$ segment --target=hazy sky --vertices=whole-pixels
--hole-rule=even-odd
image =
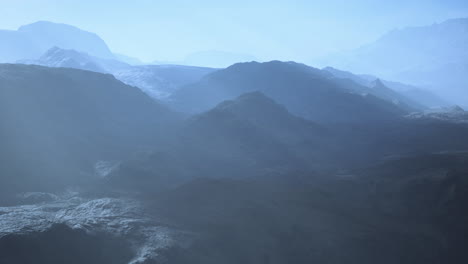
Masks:
[[[261,1],[181,0],[0,0],[0,29],[16,29],[21,25],[41,20],[70,24],[98,34],[105,40],[113,51],[142,59],[146,61],[161,60],[179,60],[189,53],[205,50],[218,50],[250,54],[262,60],[278,59],[283,60],[309,61],[315,57],[340,50],[353,48],[376,39],[382,34],[392,29],[412,25],[425,25],[456,17],[468,17],[468,0],[388,0],[384,1],[356,0],[341,1],[335,0],[320,1],[316,0]]]

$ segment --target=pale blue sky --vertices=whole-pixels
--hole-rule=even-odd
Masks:
[[[344,1],[332,0],[322,1],[316,0],[260,1],[168,0],[164,1],[156,0],[0,0],[0,29],[15,29],[22,25],[41,20],[70,24],[98,34],[105,40],[113,51],[142,59],[146,61],[159,60],[179,60],[189,53],[205,50],[219,50],[250,54],[262,60],[278,59],[283,60],[309,61],[315,57],[341,50],[354,48],[378,38],[382,34],[392,29],[407,26],[432,24],[449,18],[468,17],[468,1],[452,0],[400,0],[386,1],[354,0]]]

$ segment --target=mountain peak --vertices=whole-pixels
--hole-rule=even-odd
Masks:
[[[355,72],[364,72],[387,79],[422,87],[431,87],[430,90],[442,96],[453,103],[464,105],[468,104],[466,85],[468,78],[466,63],[468,56],[466,49],[466,44],[468,40],[468,18],[458,18],[423,26],[412,26],[393,30],[383,35],[375,41],[354,50],[341,53],[329,58],[326,63]]]
[[[465,110],[461,107],[457,105],[455,105],[449,108],[451,112],[465,112]]]
[[[61,23],[57,23],[48,21],[41,20],[30,24],[19,26],[18,31],[38,30],[39,29],[45,30],[46,29],[59,29],[57,28],[66,29],[70,29],[77,30],[81,31],[82,30],[74,26]]]
[[[88,54],[84,52],[79,52],[75,50],[71,49],[65,49],[55,46],[45,52],[41,57],[41,58],[45,58],[58,54],[66,54],[69,56],[73,55],[88,56]]]
[[[240,96],[233,100],[226,101],[220,104],[219,107],[226,107],[231,106],[234,104],[257,104],[255,105],[262,104],[276,104],[276,103],[261,92],[259,91],[253,91],[255,92],[251,92],[240,95]]]
[[[249,118],[257,119],[270,118],[273,116],[278,117],[285,116],[290,114],[286,108],[268,97],[260,91],[255,91],[253,92],[246,93],[239,96],[233,100],[228,100],[221,103],[216,106],[213,111],[219,112],[220,111],[232,113],[237,116],[241,116]]]
[[[2,39],[2,50],[0,50],[0,62],[15,62],[19,60],[27,60],[36,59],[48,50],[54,47],[58,47],[64,49],[71,49],[97,57],[109,59],[114,59],[115,57],[110,50],[106,43],[99,36],[94,33],[80,29],[74,26],[46,21],[40,21],[30,24],[21,26],[15,31],[4,32],[0,31],[0,39]]]
[[[377,88],[381,88],[385,87],[386,88],[385,84],[378,78],[376,79],[371,83],[371,87],[375,89],[375,88],[379,89]]]
[[[391,102],[380,99],[375,96],[364,97],[359,94],[352,93],[340,82],[330,77],[330,73],[303,64],[291,62],[272,61],[263,63],[254,62],[235,64],[226,69],[220,70],[206,76],[200,81],[182,88],[171,96],[171,104],[180,111],[199,113],[212,108],[219,102],[237,97],[243,94],[256,91],[260,91],[277,102],[287,107],[291,114],[317,122],[362,122],[395,118],[405,111]]]
[[[86,53],[79,52],[75,50],[71,49],[63,49],[55,46],[45,52],[38,60],[32,63],[46,66],[51,67],[58,67],[73,68],[92,71],[104,73],[108,72],[96,62],[94,58]]]
[[[254,61],[250,62],[237,63],[230,66],[224,70],[217,73],[224,74],[234,74],[257,75],[263,75],[267,78],[268,75],[273,74],[281,75],[288,74],[295,74],[313,76],[317,76],[324,77],[327,73],[318,69],[308,66],[304,64],[291,61],[284,61],[272,60],[274,61],[262,62],[258,62]]]

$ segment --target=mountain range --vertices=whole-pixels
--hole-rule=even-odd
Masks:
[[[81,52],[53,47],[44,53],[39,59],[33,60],[20,60],[19,63],[40,65],[50,67],[58,67],[73,68],[112,74],[118,79],[129,85],[137,86],[150,96],[157,99],[166,99],[181,87],[197,82],[204,76],[217,70],[218,69],[191,66],[173,65],[132,65],[113,59],[103,59]],[[354,92],[362,94],[370,94],[390,102],[408,105],[407,110],[412,110],[421,109],[427,106],[439,106],[443,104],[442,100],[437,100],[436,96],[414,87],[409,88],[402,84],[385,81],[386,85],[395,87],[402,92],[397,92],[381,84],[379,87],[375,88],[370,76],[358,76],[351,73],[342,71],[328,67],[323,70],[324,76],[329,73],[338,79],[348,79],[360,85],[349,85],[349,81],[345,81],[343,85],[355,89]],[[410,95],[415,94],[419,96],[412,99],[404,95],[405,92]]]
[[[253,56],[219,51],[212,51],[200,52],[189,56],[179,64],[194,66],[163,65],[159,62],[157,66],[144,65],[139,61],[124,55],[113,54],[103,40],[93,33],[87,32],[72,26],[43,21],[20,27],[17,31],[0,31],[6,36],[3,43],[5,47],[0,50],[5,51],[4,60],[0,54],[0,61],[42,65],[50,67],[65,67],[82,69],[112,74],[129,85],[137,86],[154,98],[161,99],[167,98],[180,87],[197,81],[207,74],[215,70],[210,68],[196,67],[201,65],[216,65],[220,67],[227,67],[237,62],[256,60]],[[384,99],[407,104],[434,107],[448,104],[429,91],[405,84],[387,81],[382,82],[393,91],[384,92],[371,89],[362,92],[371,94]],[[351,77],[342,71],[329,67],[323,69],[341,78],[351,79],[361,85],[371,87],[371,82],[379,78],[368,75],[358,75]],[[177,78],[171,78],[174,74],[166,73],[177,69],[179,73]],[[374,73],[373,69],[365,72]],[[44,38],[46,35],[51,37]],[[404,95],[400,96],[395,93]]]
[[[376,263],[440,263],[444,260],[468,260],[463,244],[466,240],[466,165],[468,123],[460,121],[467,117],[464,109],[454,108],[441,113],[409,114],[409,110],[418,106],[395,101],[385,84],[378,81],[369,87],[302,64],[274,61],[266,63],[245,63],[209,73],[200,80],[179,89],[164,104],[142,92],[139,88],[125,84],[110,74],[71,68],[59,68],[19,64],[0,64],[0,171],[0,262],[18,263],[32,259],[37,263],[58,264],[65,259],[70,261],[95,259],[103,263],[123,263],[136,260],[142,263],[259,263]],[[67,253],[59,259],[49,256],[59,244]],[[186,108],[200,109],[196,113],[184,115],[174,112]],[[95,241],[102,250],[97,252],[89,241]],[[99,255],[117,250],[122,254]]]
[[[345,122],[364,122],[370,120],[385,120],[398,118],[418,105],[407,105],[397,97],[390,101],[376,96],[372,93],[364,93],[371,90],[351,80],[336,78],[330,73],[301,64],[290,62],[273,61],[265,63],[240,63],[207,75],[198,82],[183,87],[176,91],[169,99],[172,107],[183,112],[195,113],[207,110],[221,101],[234,98],[244,93],[255,91],[260,91],[288,108],[294,114],[314,121]],[[378,86],[375,90],[388,89]]]
[[[166,146],[160,145],[156,151],[121,164],[120,168],[109,178],[125,186],[136,185],[140,187],[151,186],[164,186],[168,184],[179,184],[193,178],[201,178],[207,175],[215,175],[220,178],[246,178],[266,174],[283,174],[289,171],[311,170],[313,168],[325,167],[332,152],[326,145],[332,138],[328,136],[325,128],[310,121],[294,116],[283,106],[278,104],[260,92],[253,92],[242,95],[235,99],[222,102],[209,111],[193,116],[185,121],[180,133],[176,134],[172,141],[168,141]],[[324,160],[324,164],[319,163]]]
[[[20,60],[19,63],[40,65],[50,67],[56,67],[73,68],[103,73],[113,74],[118,79],[129,85],[136,86],[153,98],[159,99],[163,99],[167,97],[179,87],[199,80],[205,75],[216,69],[191,66],[171,65],[133,65],[114,59],[106,59],[93,56],[83,52],[79,52],[75,50],[63,49],[57,47],[53,47],[47,51],[40,57],[34,60]]]
[[[363,75],[354,74],[350,72],[337,69],[330,67],[326,67],[321,70],[327,71],[337,78],[348,79],[369,88],[362,91],[373,94],[377,96],[385,98],[392,101],[401,101],[409,105],[416,105],[420,107],[437,107],[450,105],[448,103],[431,91],[414,86],[394,81],[382,80],[375,76],[367,74]],[[373,89],[379,87],[381,89]]]
[[[328,67],[320,69],[294,62],[243,62],[220,69],[174,65],[142,65],[130,58],[91,48],[102,44],[95,35],[62,25],[40,22],[31,27],[5,33],[18,42],[0,43],[12,51],[5,58],[19,58],[17,64],[0,64],[0,263],[17,264],[99,263],[104,264],[202,263],[251,264],[315,263],[334,264],[419,264],[468,263],[468,212],[468,112],[458,106],[445,107],[448,103],[427,90],[387,79],[385,71],[363,75]],[[44,38],[47,32],[52,36],[35,47],[25,36]],[[74,33],[61,42],[59,29]],[[77,35],[89,41],[73,39]]]
[[[324,64],[359,73],[370,73],[384,78],[403,82],[426,88],[458,104],[468,104],[468,96],[465,85],[467,81],[467,64],[468,54],[465,47],[468,40],[468,17],[467,18],[453,19],[427,26],[411,27],[393,30],[372,43],[363,46],[355,50],[339,53],[324,59]]]
[[[463,105],[467,104],[462,98],[467,98],[464,87],[466,72],[466,55],[463,44],[466,40],[467,19],[454,19],[437,24],[421,27],[413,27],[395,30],[383,36],[375,42],[364,46],[359,49],[330,56],[322,60],[322,64],[358,73],[368,73],[387,80],[392,80],[411,85],[412,89],[407,89],[406,97],[417,96],[423,99],[426,106],[440,105],[444,101],[454,102]],[[65,50],[72,50],[100,59],[124,62],[131,65],[141,65],[141,62],[128,56],[112,53],[106,43],[96,34],[82,30],[72,26],[44,21],[40,21],[35,23],[23,26],[16,30],[0,30],[0,36],[3,41],[0,45],[0,62],[22,62],[43,60],[49,51],[55,47]],[[178,64],[197,66],[210,65],[223,68],[235,63],[255,60],[254,56],[218,51],[207,51],[192,54]],[[153,95],[160,98],[169,96],[169,92],[150,85],[145,80],[140,83]],[[108,70],[93,66],[94,63],[76,65],[71,61],[61,63],[65,66],[82,67],[99,71]],[[387,86],[399,92],[395,87],[386,82]],[[390,57],[388,50],[392,51]],[[48,64],[44,62],[39,64]]]
[[[114,59],[115,57],[106,44],[100,37],[93,33],[88,32],[69,25],[55,23],[44,21],[40,21],[35,23],[23,26],[16,30],[0,30],[0,39],[2,39],[0,46],[0,62],[14,62],[25,59],[36,59],[48,50],[54,47],[59,47],[65,49],[72,49],[102,58],[110,59]]]

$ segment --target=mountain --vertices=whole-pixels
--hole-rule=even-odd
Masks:
[[[157,150],[136,159],[121,164],[120,169],[116,171],[109,177],[115,182],[125,186],[133,185],[145,189],[149,187],[154,191],[155,186],[162,187],[202,177],[227,178],[246,178],[268,174],[284,175],[288,171],[304,171],[327,166],[320,162],[326,160],[330,157],[330,150],[323,147],[332,140],[325,129],[314,123],[290,114],[285,108],[259,92],[244,94],[233,100],[225,101],[208,111],[190,118],[185,123],[180,132],[165,146],[160,145]]]
[[[326,127],[328,130],[334,132],[335,144],[339,145],[345,150],[342,159],[342,163],[347,167],[354,167],[365,166],[377,162],[412,155],[418,155],[430,153],[441,153],[466,151],[468,148],[468,140],[466,136],[468,132],[468,124],[466,121],[466,112],[454,109],[456,110],[445,113],[434,113],[430,114],[422,113],[413,113],[400,120],[393,122],[382,123],[377,126],[370,126],[365,124],[347,125],[338,124]]]
[[[54,47],[46,51],[38,60],[21,60],[20,63],[27,64],[33,64],[51,67],[60,67],[81,69],[103,73],[108,73],[113,74],[116,78],[129,85],[135,86],[139,88],[150,96],[157,99],[164,99],[181,86],[198,81],[203,76],[215,70],[210,68],[172,65],[138,65],[134,66],[115,59],[106,59],[100,58],[81,52]]]
[[[392,157],[402,156],[414,153],[430,153],[448,151],[461,151],[468,148],[468,142],[465,136],[468,130],[466,123],[444,119],[426,119],[411,115],[381,122],[326,122],[318,124],[290,113],[286,107],[277,103],[260,91],[243,94],[232,100],[223,101],[210,110],[193,116],[186,121],[179,132],[174,134],[155,150],[135,157],[121,164],[109,177],[114,184],[128,188],[132,186],[138,189],[153,192],[198,178],[218,178],[247,179],[265,176],[272,177],[289,177],[289,175],[306,175],[340,170],[344,168],[359,168]]]
[[[115,58],[106,44],[100,37],[93,33],[88,32],[69,25],[55,23],[44,21],[40,21],[35,23],[23,26],[15,31],[4,30],[0,31],[0,38],[2,41],[0,44],[0,62],[13,62],[24,59],[36,59],[45,52],[53,47],[59,47],[65,49],[73,49],[78,51],[87,53],[93,56],[109,59]]]
[[[334,70],[332,74],[340,80],[340,82],[343,82],[343,86],[346,87],[356,93],[364,95],[369,94],[398,106],[403,109],[410,112],[422,110],[427,107],[416,101],[410,99],[398,92],[388,87],[384,84],[382,80],[376,79],[370,82],[367,82],[361,79],[357,76],[347,78],[343,78],[340,74],[336,74],[337,70]],[[357,83],[361,85],[352,85],[348,80]],[[330,72],[329,67],[324,71]]]
[[[140,60],[137,58],[131,57],[123,54],[115,53],[114,52],[114,56],[120,61],[131,65],[143,65],[144,63]]]
[[[273,61],[266,63],[253,62],[236,64],[225,69],[217,71],[206,76],[198,82],[181,88],[168,99],[173,107],[181,111],[196,113],[207,110],[224,100],[235,98],[241,94],[254,91],[259,91],[286,107],[291,113],[314,121],[327,122],[361,122],[394,119],[399,117],[407,111],[398,105],[372,95],[357,93],[356,89],[364,87],[352,81],[335,78],[330,73],[301,64],[286,62]]]
[[[53,47],[40,56],[37,60],[19,60],[18,63],[25,64],[29,64],[40,65],[49,67],[68,68],[72,68],[91,71],[103,73],[110,73],[106,66],[101,63],[105,60],[95,57],[91,56],[86,53],[79,52],[74,50],[70,50],[62,49],[57,47]],[[127,65],[114,60],[114,62],[127,68]]]
[[[37,59],[33,60],[19,60],[18,63],[25,64],[31,64],[52,67],[72,68],[104,73],[111,73],[128,69],[133,66],[115,59],[106,59],[93,56],[87,53],[81,52],[71,49],[65,49],[54,47],[48,50]]]
[[[425,106],[430,107],[437,107],[446,106],[450,105],[450,101],[443,99],[435,93],[430,91],[430,90],[415,86],[406,84],[399,82],[385,80],[381,80],[385,85],[390,88],[402,95],[408,98]],[[369,75],[362,76],[370,80],[374,80],[378,78]]]
[[[116,78],[129,85],[136,86],[149,95],[154,98],[161,99],[161,100],[165,99],[182,86],[199,81],[204,76],[216,70],[215,69],[195,66],[171,65],[139,65],[111,72]]]
[[[468,18],[450,20],[428,26],[416,27],[410,27],[391,31],[374,42],[352,51],[338,54],[326,60],[326,64],[355,72],[365,72],[386,78],[416,85],[422,87],[429,88],[433,91],[456,103],[467,104],[468,96],[464,85],[467,81],[467,65],[468,53],[465,47],[468,40]]]
[[[0,195],[11,192],[19,205],[0,207],[0,263],[63,263],[64,258],[72,263],[328,263],[436,264],[466,262],[467,222],[468,124],[450,119],[465,114],[461,108],[454,108],[441,118],[408,116],[404,110],[398,110],[398,118],[388,118],[389,111],[376,112],[384,122],[373,122],[316,123],[295,115],[286,106],[258,91],[244,93],[234,99],[220,102],[212,108],[183,120],[135,87],[125,85],[111,75],[76,69],[7,64],[0,66]],[[333,107],[340,107],[334,102],[357,97],[352,103],[367,104],[360,89],[373,89],[349,80],[336,78],[329,73],[299,64],[274,62],[262,64],[235,65],[231,68],[211,73],[206,78],[221,75],[221,85],[238,91],[249,85],[270,86],[300,96],[310,88]],[[401,109],[401,105],[374,96],[371,112],[384,107]],[[81,186],[63,194],[56,190],[75,185]],[[52,194],[27,191],[56,191]],[[374,88],[379,89],[380,83],[375,81]],[[264,81],[266,72],[271,80]]]
[[[468,123],[468,112],[459,106],[455,106],[451,107],[447,107],[435,109],[431,109],[423,112],[419,112],[408,115],[409,118],[420,119],[428,119],[443,120],[448,122],[461,123]]]
[[[215,108],[191,118],[186,129],[189,131],[188,138],[195,136],[191,141],[201,147],[211,145],[221,150],[227,144],[234,144],[227,149],[233,149],[226,154],[231,156],[238,148],[238,144],[241,144],[241,151],[247,152],[238,156],[246,158],[258,164],[264,161],[264,167],[287,167],[290,162],[296,159],[295,169],[311,166],[314,158],[312,152],[318,151],[329,138],[324,128],[314,123],[293,115],[283,106],[277,103],[260,92],[252,92],[241,95],[233,100],[225,101],[219,104]],[[300,150],[310,150],[309,155],[299,155]],[[307,156],[307,162],[301,164],[300,160]],[[247,157],[254,154],[256,157]],[[324,157],[327,153],[321,153]]]
[[[395,101],[404,103],[409,106],[421,110],[427,107],[436,107],[445,106],[449,104],[433,93],[425,89],[402,83],[380,79],[372,75],[354,74],[350,72],[341,70],[331,67],[326,67],[322,69],[328,72],[337,78],[348,79],[372,89],[365,89],[364,91],[393,102]],[[374,89],[377,82],[380,89]]]
[[[165,135],[178,120],[178,116],[134,87],[128,86],[117,80],[111,75],[66,68],[51,68],[39,66],[0,64],[0,118],[1,122],[0,137],[2,148],[0,152],[0,162],[2,170],[0,184],[2,192],[8,191],[34,191],[57,188],[65,184],[85,182],[94,178],[96,174],[95,169],[99,162],[118,161],[140,149],[152,146],[157,140]]]

